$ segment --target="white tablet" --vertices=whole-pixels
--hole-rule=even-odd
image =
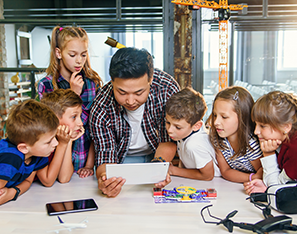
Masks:
[[[143,163],[121,164],[107,164],[106,167],[106,172],[107,178],[116,177],[121,177],[125,179],[126,179],[125,185],[126,184],[152,184],[160,182],[165,180],[168,170],[169,166],[169,162],[155,162],[153,163]]]

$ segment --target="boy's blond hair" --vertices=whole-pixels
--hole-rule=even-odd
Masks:
[[[11,108],[6,124],[7,135],[9,140],[16,145],[21,143],[25,143],[31,146],[35,144],[40,138],[40,136],[46,133],[51,132],[56,130],[59,124],[59,120],[56,116],[54,112],[47,106],[35,100],[31,99],[23,102]]]
[[[183,119],[192,126],[196,123],[202,119],[206,112],[207,108],[206,102],[205,101],[203,97],[200,93],[189,87],[187,87],[180,91],[181,92],[176,93],[170,97],[166,104],[166,114],[170,116],[174,119],[180,120]]]
[[[54,112],[58,117],[58,118],[62,118],[62,117],[68,107],[69,108],[79,106],[81,107],[83,102],[82,101],[82,100],[75,92],[70,89],[57,89],[50,93],[45,93],[41,101],[43,103],[53,110]]]

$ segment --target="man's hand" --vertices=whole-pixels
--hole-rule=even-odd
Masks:
[[[84,83],[83,79],[81,75],[78,75],[80,71],[72,73],[72,74],[70,78],[70,89],[74,91],[76,94],[80,96],[81,94]]]
[[[89,176],[91,176],[95,173],[94,172],[93,168],[82,167],[84,168],[80,168],[77,172],[77,174],[78,174],[80,178],[85,178]]]
[[[244,185],[245,192],[250,195],[252,193],[263,193],[265,192],[267,188],[263,181],[259,179],[255,179],[249,182],[245,182]]]
[[[260,142],[260,147],[263,153],[263,155],[264,157],[269,155],[274,154],[275,150],[280,146],[282,142],[280,140],[276,140],[271,139],[267,140],[264,140]]]
[[[102,192],[104,194],[108,196],[109,197],[116,197],[120,192],[122,187],[126,181],[126,180],[120,177],[118,178],[114,177],[107,179],[106,177],[106,173],[102,173],[100,177],[98,179],[98,187]]]
[[[161,182],[155,184],[155,187],[160,188],[162,188],[169,184],[171,182],[171,178],[169,174],[170,173],[168,173],[165,180]]]

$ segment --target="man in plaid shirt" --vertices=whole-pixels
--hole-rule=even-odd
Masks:
[[[104,86],[98,93],[94,101],[90,114],[90,128],[91,136],[94,141],[96,158],[94,163],[97,167],[96,173],[98,180],[98,186],[101,191],[109,197],[116,197],[120,192],[125,180],[121,178],[112,178],[106,179],[105,165],[113,163],[133,163],[150,162],[154,157],[163,159],[170,162],[173,158],[176,152],[176,144],[171,141],[166,131],[165,112],[165,105],[167,100],[175,93],[179,91],[179,86],[172,76],[166,73],[153,67],[153,60],[151,55],[144,49],[140,50],[133,48],[122,48],[115,53],[111,60],[109,72],[112,80]],[[169,174],[165,181],[156,184],[157,187],[163,187],[171,181]]]

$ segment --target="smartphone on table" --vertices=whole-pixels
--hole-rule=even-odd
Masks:
[[[83,199],[81,200],[77,200],[67,201],[48,203],[47,202],[46,207],[48,215],[58,215],[70,213],[80,212],[97,210],[99,208],[93,199]]]

